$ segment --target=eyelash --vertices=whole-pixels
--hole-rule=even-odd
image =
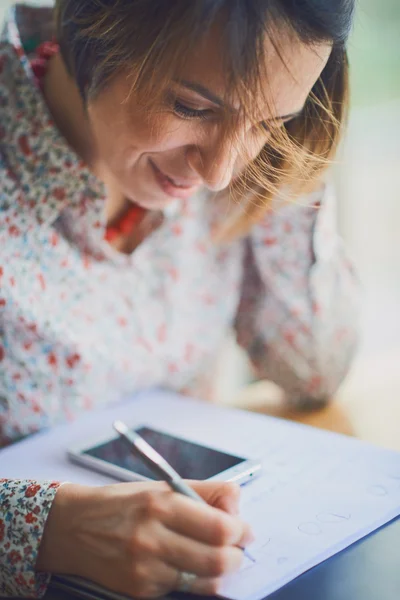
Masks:
[[[174,106],[174,112],[180,117],[186,119],[191,119],[206,120],[209,115],[210,111],[208,110],[200,110],[189,108],[179,101],[175,99]],[[265,132],[270,133],[271,129],[266,122],[261,122],[260,125]]]
[[[207,110],[198,110],[190,108],[186,106],[180,102],[176,100],[174,104],[174,112],[179,116],[186,119],[198,119],[203,120],[207,119],[209,111]]]

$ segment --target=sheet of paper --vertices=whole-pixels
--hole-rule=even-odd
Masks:
[[[0,473],[2,477],[52,479],[59,479],[95,485],[110,482],[109,478],[69,463],[65,452],[71,445],[101,434],[113,436],[112,421],[119,417],[133,426],[145,424],[227,451],[263,460],[263,475],[244,487],[242,494],[242,514],[256,532],[256,541],[249,549],[256,560],[255,564],[245,560],[241,572],[225,581],[222,594],[236,600],[257,600],[263,598],[305,571],[321,562],[400,514],[400,453],[377,448],[353,439],[300,425],[249,413],[228,410],[203,403],[182,399],[171,394],[154,391],[141,394],[127,402],[119,404],[97,414],[88,414],[76,423],[59,427],[0,451]]]

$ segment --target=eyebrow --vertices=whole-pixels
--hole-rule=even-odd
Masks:
[[[223,100],[206,87],[199,83],[186,80],[179,80],[175,82],[186,88],[202,96],[206,99],[210,101],[215,104],[221,108],[227,108],[227,107]],[[304,108],[304,104],[300,109],[291,113],[285,115],[274,117],[264,120],[266,122],[271,121],[275,121],[291,119],[299,116],[302,112]]]

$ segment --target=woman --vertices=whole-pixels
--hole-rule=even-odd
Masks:
[[[335,228],[333,195],[323,173],[337,145],[347,109],[348,87],[345,44],[351,24],[353,4],[350,0],[312,0],[299,3],[233,0],[118,0],[57,0],[54,24],[52,10],[18,6],[8,18],[0,50],[1,146],[1,301],[0,446],[154,384],[204,396],[204,382],[227,331],[234,326],[240,344],[246,349],[259,375],[280,384],[289,403],[326,402],[346,374],[355,343],[356,283]],[[211,506],[200,507],[167,491],[162,484],[123,484],[94,489],[70,484],[8,480],[1,482],[0,545],[0,578],[2,595],[42,595],[52,571],[85,576],[122,593],[151,597],[179,588],[206,595],[217,591],[221,576],[239,567],[242,546],[252,535],[237,516],[237,490],[228,486],[196,485]]]

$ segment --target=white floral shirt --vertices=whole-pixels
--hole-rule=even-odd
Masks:
[[[346,373],[355,346],[358,303],[357,282],[336,229],[334,194],[326,183],[311,196],[270,212],[245,239],[219,246],[211,241],[211,231],[222,216],[204,191],[166,211],[163,223],[128,257],[112,249],[105,240],[104,188],[81,162],[57,131],[32,74],[30,58],[35,47],[52,36],[52,9],[19,6],[10,13],[0,45],[0,447],[59,422],[78,417],[81,412],[105,405],[143,388],[155,385],[196,394],[210,377],[213,362],[229,330],[234,327],[239,343],[245,348],[260,377],[274,381],[284,389],[290,402],[324,401],[336,390]],[[35,562],[45,521],[57,488],[56,482],[0,481],[0,595],[42,595],[48,577],[35,574]]]

